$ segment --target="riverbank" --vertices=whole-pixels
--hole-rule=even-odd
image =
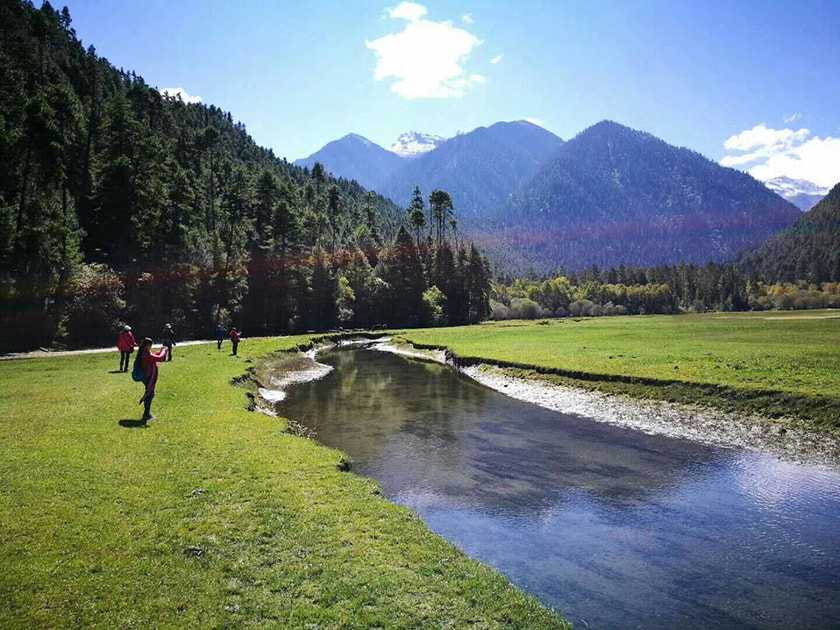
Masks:
[[[384,499],[375,482],[338,469],[344,454],[286,433],[287,420],[249,412],[248,390],[231,385],[266,355],[310,344],[309,337],[246,340],[236,358],[210,344],[184,347],[171,363],[163,364],[153,411],[159,419],[140,424],[139,386],[126,374],[109,373],[117,365],[116,353],[96,353],[0,363],[0,449],[0,522],[4,523],[0,551],[0,627],[77,625],[87,627],[205,627],[267,625],[282,627],[485,627],[564,628],[569,625],[490,568],[472,560],[428,530],[415,514]]]
[[[808,319],[793,316],[761,317],[748,315],[613,318],[492,324],[463,328],[404,331],[395,341],[399,352],[446,352],[450,361],[476,380],[512,396],[550,408],[641,430],[718,445],[771,452],[789,460],[838,466],[840,458],[840,360],[840,323],[830,311],[812,313]]]

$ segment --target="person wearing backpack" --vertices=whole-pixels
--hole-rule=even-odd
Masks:
[[[118,336],[118,341],[117,346],[120,353],[120,372],[128,372],[130,357],[137,345],[130,326],[125,325]]]
[[[232,351],[233,356],[237,356],[238,348],[241,338],[242,334],[236,327],[232,327],[229,333],[229,337],[232,343],[233,348]]]
[[[132,372],[133,380],[143,382],[145,386],[145,392],[140,401],[144,406],[143,421],[156,418],[151,412],[151,405],[155,395],[155,390],[159,372],[158,363],[165,360],[167,355],[167,349],[165,345],[156,353],[152,353],[152,339],[147,337],[142,340]]]

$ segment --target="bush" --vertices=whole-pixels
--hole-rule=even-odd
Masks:
[[[512,318],[521,319],[536,319],[544,316],[542,310],[538,304],[532,300],[525,298],[516,298],[511,301],[511,306],[510,310]]]
[[[491,311],[490,315],[490,319],[499,321],[504,320],[511,319],[511,313],[509,308],[500,302],[490,299],[490,306]]]

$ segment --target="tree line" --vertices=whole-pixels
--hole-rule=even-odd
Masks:
[[[595,266],[576,274],[567,274],[562,270],[553,276],[533,274],[526,277],[501,276],[494,284],[490,299],[492,319],[652,314],[672,314],[684,312],[811,309],[840,307],[840,283],[803,281],[783,283],[765,282],[754,274],[742,274],[734,263],[700,265],[681,263],[646,268],[621,266],[603,270]]]
[[[489,273],[486,261],[475,247],[459,242],[451,197],[436,190],[424,220],[349,180],[331,178],[320,164],[303,170],[255,144],[243,124],[213,105],[193,104],[161,94],[133,72],[117,69],[77,39],[67,8],[57,11],[46,1],[39,9],[24,0],[0,2],[0,224],[0,350],[25,349],[59,342],[74,345],[110,342],[117,324],[130,323],[140,330],[156,332],[168,321],[184,336],[210,335],[217,324],[235,324],[254,335],[349,326],[403,326],[474,321],[488,313]]]

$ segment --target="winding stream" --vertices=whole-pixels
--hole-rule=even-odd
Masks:
[[[336,368],[321,380],[294,385],[276,405],[277,412],[315,429],[319,442],[347,451],[354,459],[354,472],[378,479],[387,497],[416,511],[432,529],[474,557],[488,563],[580,627],[611,628],[840,628],[840,474],[818,468],[786,463],[767,455],[710,447],[685,440],[650,435],[552,411],[512,399],[468,381],[446,367],[359,348],[319,353],[318,361]]]

